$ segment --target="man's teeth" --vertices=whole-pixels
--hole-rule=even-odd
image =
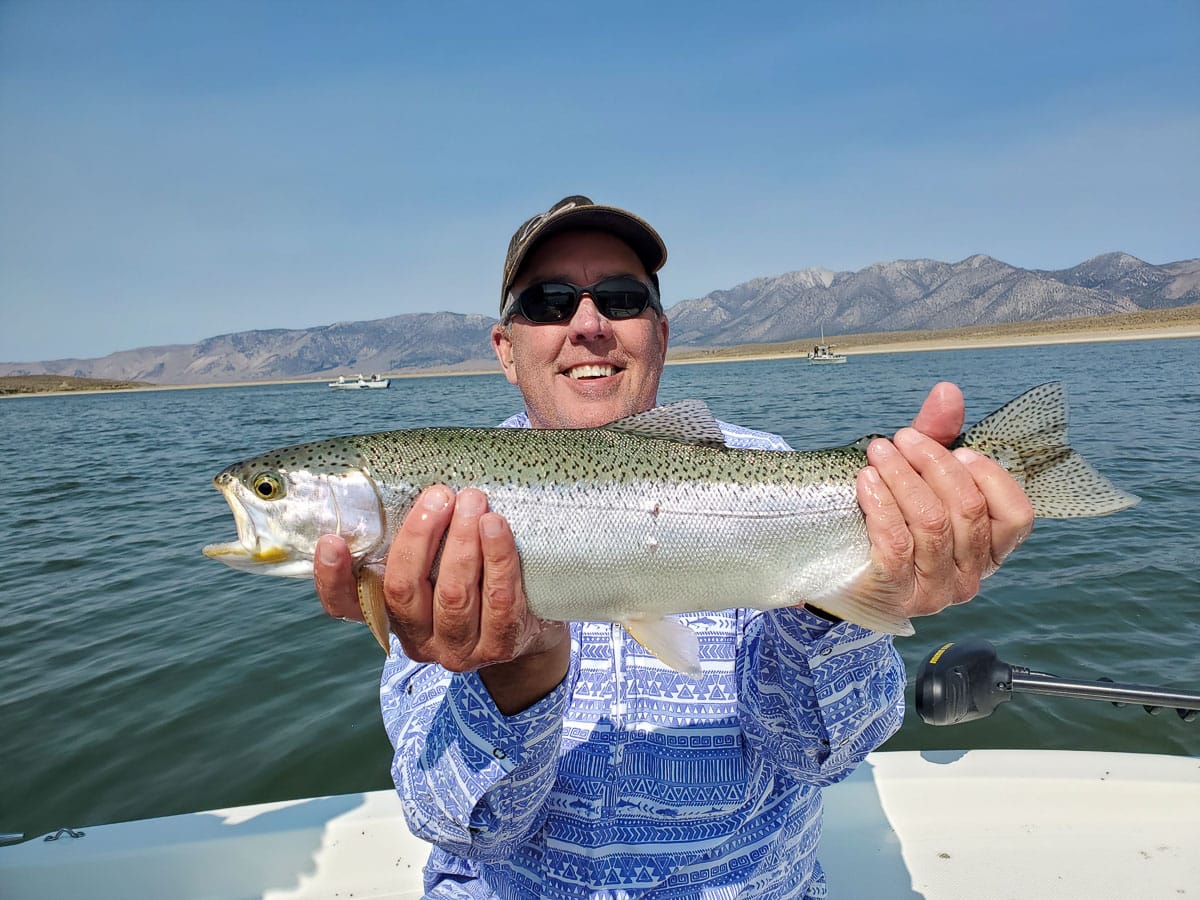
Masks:
[[[610,376],[616,374],[616,368],[608,365],[584,365],[571,368],[567,373],[570,378],[574,379],[604,377]]]

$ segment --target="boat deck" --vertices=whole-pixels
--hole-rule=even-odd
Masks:
[[[1184,897],[1200,892],[1200,758],[1152,755],[1051,751],[982,751],[876,752],[846,781],[825,791],[826,815],[820,855],[832,898],[883,900],[983,900],[1021,898]],[[383,791],[267,804],[81,829],[84,837],[29,841],[0,849],[0,894],[7,899],[87,896],[99,900],[145,896],[299,898],[418,898],[427,846],[407,832],[395,793]]]

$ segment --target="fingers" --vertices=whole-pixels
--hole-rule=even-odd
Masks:
[[[891,503],[878,500],[875,524],[868,508],[868,529],[877,561],[901,589],[909,583],[911,594],[906,612],[911,616],[934,613],[949,603],[964,602],[977,594],[980,580],[991,565],[991,523],[988,513],[988,504],[967,467],[945,447],[913,429],[901,429],[894,442],[874,441],[868,449],[868,458],[889,492]],[[911,537],[911,579],[904,575],[904,545],[900,517]]]
[[[480,630],[480,654],[494,660],[507,660],[517,655],[524,641],[529,637],[533,621],[526,609],[519,558],[511,530],[505,518],[490,512],[481,518],[480,525],[481,548],[485,562],[482,586],[483,599]]]
[[[884,440],[872,441],[868,449],[868,457],[892,501],[877,509],[888,535],[888,542],[872,548],[877,567],[900,596],[906,615],[920,615],[932,610],[931,603],[939,609],[950,602],[956,577],[953,548],[954,531],[942,502],[895,444]],[[908,536],[907,547],[904,539],[905,530]]]
[[[969,472],[983,499],[990,522],[990,546],[982,577],[986,577],[996,570],[1007,556],[1029,536],[1033,526],[1033,509],[1023,491],[1013,478],[994,460],[967,448],[958,448],[953,454]],[[950,445],[961,433],[965,413],[962,393],[955,384],[943,382],[934,386],[913,423],[913,428],[943,445]],[[980,537],[982,517],[975,507],[977,502],[962,480],[957,478],[957,495],[965,499],[967,507],[956,521],[956,541],[970,531],[970,541],[983,541]],[[982,554],[972,542],[972,551],[965,554],[956,552],[961,570],[966,559],[981,560]],[[946,493],[939,490],[939,495],[947,499]],[[966,522],[972,523],[968,529],[963,527]]]
[[[432,599],[433,629],[433,645],[438,648],[438,660],[447,668],[457,672],[473,667],[475,650],[480,634],[482,554],[479,532],[479,520],[487,508],[486,496],[476,489],[464,489],[456,497]]]
[[[446,487],[432,487],[422,494],[393,541],[385,576],[385,591],[394,629],[407,656],[418,662],[435,662],[452,671],[469,671],[512,659],[530,648],[539,632],[537,620],[530,616],[525,604],[519,558],[512,533],[503,517],[487,511],[487,497],[479,490],[467,488],[455,495]],[[437,560],[436,579],[431,575]]]
[[[416,661],[430,661],[426,651],[433,639],[433,591],[430,575],[441,541],[449,526],[454,507],[454,495],[447,487],[439,485],[428,488],[420,495],[392,541],[385,570],[384,591],[393,628],[400,640],[406,655]]]
[[[930,515],[941,515],[942,527],[949,526],[950,548],[929,546],[930,554],[948,550],[945,573],[949,577],[950,602],[964,602],[978,594],[980,580],[991,565],[991,531],[987,500],[979,490],[971,473],[961,460],[939,443],[913,429],[902,429],[896,436],[896,446],[936,499],[937,512]]]
[[[1019,485],[997,462],[964,446],[954,451],[954,455],[968,470],[985,500],[990,521],[990,536],[989,563],[982,576],[986,577],[994,572],[1012,551],[1027,539],[1033,528],[1034,512],[1030,502]]]
[[[857,483],[857,499],[864,513],[874,566],[874,573],[881,599],[894,598],[901,601],[912,593],[915,579],[913,564],[914,543],[912,534],[894,496],[876,468],[869,466],[860,471]]]
[[[350,552],[344,540],[336,535],[324,535],[318,540],[314,556],[314,579],[317,592],[323,607],[329,615],[339,618],[363,621],[363,616],[358,599]]]

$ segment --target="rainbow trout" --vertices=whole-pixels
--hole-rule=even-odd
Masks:
[[[433,484],[482,489],[491,509],[509,520],[519,552],[529,608],[545,620],[617,621],[665,663],[683,672],[700,672],[695,634],[670,614],[741,607],[764,609],[810,604],[867,628],[903,635],[914,632],[909,620],[880,611],[859,587],[871,559],[864,518],[855,498],[856,473],[866,464],[865,439],[848,446],[805,452],[758,451],[726,448],[720,427],[702,401],[681,401],[591,429],[557,430],[434,428],[346,436],[271,451],[225,468],[213,481],[233,510],[239,540],[205,547],[204,554],[236,568],[271,575],[311,578],[316,539],[330,532],[344,537],[354,560],[365,621],[386,651],[389,631],[381,575],[390,541],[421,490]],[[1067,446],[1067,407],[1062,384],[1051,383],[1030,390],[968,429],[956,442],[996,459],[1022,485],[1038,517],[1101,516],[1130,507],[1139,499],[1118,489]]]

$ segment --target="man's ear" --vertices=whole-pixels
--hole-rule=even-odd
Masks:
[[[517,377],[516,368],[513,359],[513,352],[511,326],[506,326],[498,323],[492,327],[491,338],[493,349],[508,381],[512,384],[517,385]]]

